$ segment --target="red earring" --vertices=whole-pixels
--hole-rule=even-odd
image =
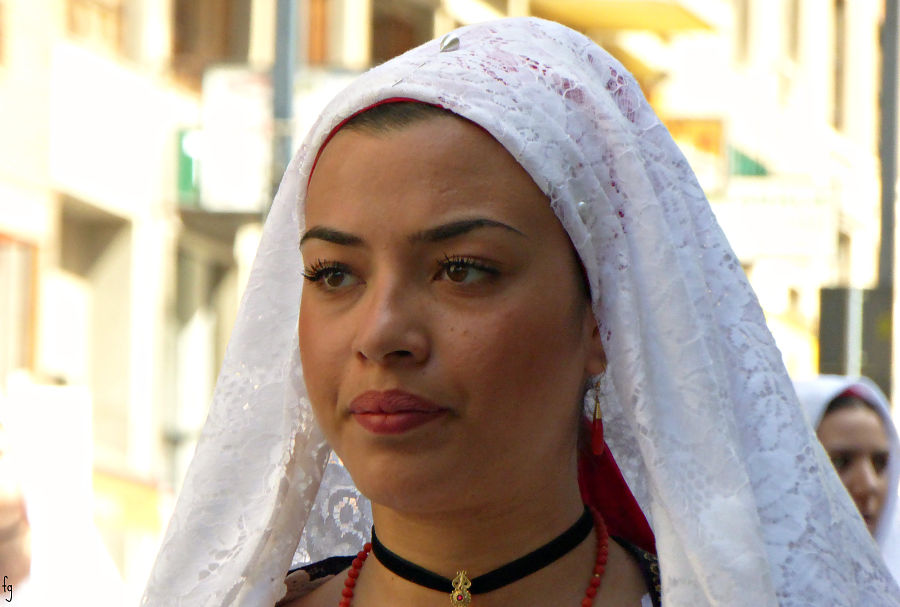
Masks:
[[[598,456],[603,454],[605,450],[605,445],[602,416],[602,412],[600,406],[600,382],[598,381],[593,388],[594,392],[594,409],[591,430],[591,448],[593,453]]]

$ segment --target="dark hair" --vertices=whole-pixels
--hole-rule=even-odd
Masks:
[[[402,100],[404,101],[389,101],[373,106],[354,115],[346,121],[341,128],[346,129],[359,130],[375,134],[383,134],[402,129],[412,125],[429,119],[449,116],[464,119],[450,111],[440,107],[422,102]]]
[[[877,407],[863,398],[853,392],[851,388],[840,394],[829,402],[822,416],[822,419],[835,412],[846,409],[855,408],[868,408],[877,414],[880,420],[882,416]]]

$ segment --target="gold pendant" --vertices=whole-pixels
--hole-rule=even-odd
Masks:
[[[471,586],[471,581],[468,579],[466,571],[459,571],[456,576],[452,581],[453,591],[450,595],[451,601],[451,605],[456,606],[458,605],[467,606],[471,603],[471,595],[468,590]]]

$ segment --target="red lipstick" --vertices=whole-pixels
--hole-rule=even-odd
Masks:
[[[349,411],[354,420],[366,430],[375,434],[401,434],[427,423],[444,415],[448,410],[427,400],[401,390],[390,390],[386,391],[367,391],[359,395],[350,402]]]

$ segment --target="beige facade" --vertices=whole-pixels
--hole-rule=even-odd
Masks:
[[[0,0],[0,281],[12,286],[0,295],[0,390],[3,420],[21,420],[21,444],[40,433],[40,423],[23,415],[28,399],[47,399],[47,412],[70,395],[91,434],[89,456],[71,459],[84,482],[73,499],[88,507],[132,599],[138,595],[203,421],[270,193],[270,86],[267,74],[274,57],[276,3],[271,0]],[[816,370],[819,286],[874,284],[878,236],[877,87],[879,1],[749,0],[618,1],[610,0],[298,0],[299,33],[294,125],[295,145],[321,106],[355,73],[457,26],[506,15],[533,15],[560,20],[593,36],[631,70],[689,158],[758,293],[790,370],[801,375]]]
[[[685,36],[671,43],[668,75],[655,99],[663,116],[718,121],[721,125],[716,155],[723,166],[711,174],[700,171],[713,206],[753,283],[792,375],[810,375],[818,369],[819,287],[849,286],[863,288],[876,286],[879,234],[878,89],[880,3],[876,0],[819,2],[788,0],[773,2],[737,0],[731,18],[711,36]],[[694,163],[704,167],[702,149],[685,141],[683,146]]]
[[[254,233],[260,217],[259,207],[208,216],[177,187],[184,168],[182,131],[201,125],[200,77],[207,63],[246,58],[246,48],[197,33],[186,22],[198,8],[228,13],[216,34],[228,33],[244,7],[242,2],[160,2],[156,0],[4,0],[0,7],[0,279],[8,287],[0,300],[0,393],[3,417],[20,452],[28,507],[36,529],[54,529],[55,519],[85,510],[93,516],[71,519],[88,536],[102,538],[106,556],[85,553],[84,561],[112,559],[131,605],[141,591],[169,510],[179,468],[200,425],[237,304],[238,282],[249,254],[240,249],[243,235]],[[66,537],[35,533],[34,604],[57,602],[42,577],[48,557],[67,558]],[[35,482],[55,457],[60,475],[85,479],[85,483]],[[57,436],[57,424],[67,425],[80,436],[74,443],[64,434],[47,450],[47,436]],[[101,583],[91,572],[78,582],[86,588]],[[109,604],[84,592],[85,604]],[[84,563],[94,573],[98,563]]]

